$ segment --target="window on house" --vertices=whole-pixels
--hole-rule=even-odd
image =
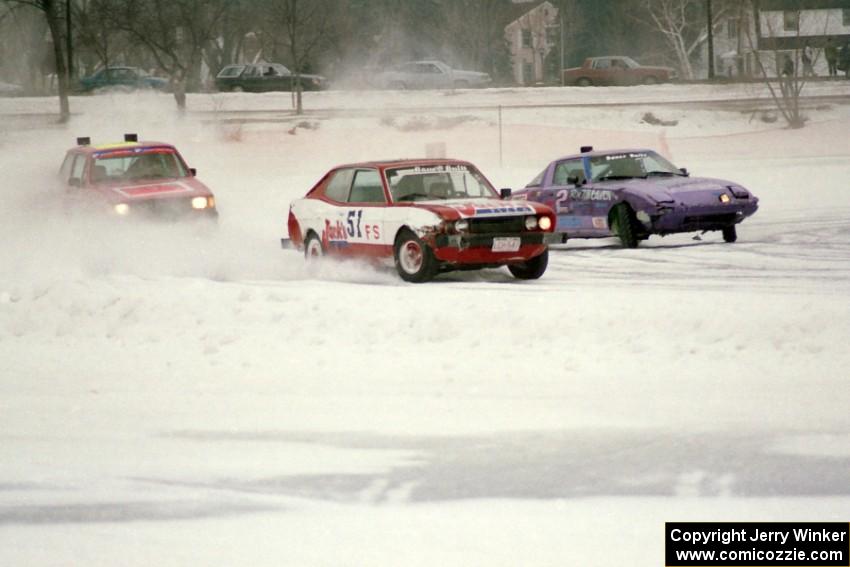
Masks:
[[[791,10],[792,11],[784,11],[783,13],[784,31],[799,31],[799,12]]]
[[[531,30],[523,29],[522,32],[522,47],[532,47],[532,35]]]
[[[842,9],[842,25],[845,27],[850,27],[850,9]]]
[[[551,45],[558,43],[559,39],[559,28],[556,26],[550,26],[546,28],[546,35],[547,43]]]
[[[739,31],[739,20],[736,18],[728,18],[727,23],[728,39],[737,39]]]

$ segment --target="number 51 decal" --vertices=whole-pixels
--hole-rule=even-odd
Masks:
[[[349,210],[347,213],[347,232],[350,237],[362,237],[361,226],[362,215],[363,211],[361,210]]]

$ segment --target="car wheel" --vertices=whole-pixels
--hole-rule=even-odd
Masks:
[[[736,226],[732,225],[722,229],[723,240],[728,243],[734,243],[737,239],[737,235]]]
[[[431,249],[410,230],[405,229],[400,233],[395,242],[394,251],[395,266],[401,278],[407,282],[422,283],[429,281],[436,276],[438,269],[438,264]]]
[[[458,80],[454,82],[455,89],[456,88],[461,89],[465,89],[470,87],[469,82],[465,80]]]
[[[240,93],[244,92],[244,91],[243,87],[239,86],[233,86],[230,90],[235,93]]]
[[[643,83],[646,85],[654,85],[658,83],[658,79],[656,77],[652,76],[648,76],[644,78]]]
[[[320,239],[314,232],[310,232],[307,237],[305,242],[304,249],[305,260],[308,262],[315,262],[325,256],[325,250]]]
[[[637,224],[637,220],[631,208],[628,204],[623,203],[616,206],[614,210],[613,223],[613,231],[620,239],[624,247],[629,248],[637,248],[640,241],[640,230]]]
[[[512,264],[508,266],[509,271],[515,278],[523,280],[530,280],[539,279],[546,271],[548,264],[548,249],[541,254],[525,262],[518,264]]]
[[[581,77],[576,81],[576,85],[581,87],[585,87],[592,86],[592,82],[589,78],[583,77]]]

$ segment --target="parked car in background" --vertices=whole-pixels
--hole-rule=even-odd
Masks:
[[[13,96],[22,96],[24,93],[24,89],[19,85],[2,81],[0,81],[0,96],[12,97]]]
[[[516,199],[539,202],[553,208],[557,215],[555,242],[564,243],[570,238],[594,238],[618,236],[625,247],[633,248],[651,235],[663,236],[671,233],[721,231],[724,240],[731,243],[737,239],[736,225],[757,211],[759,199],[735,182],[716,179],[691,177],[686,169],[679,169],[654,151],[643,149],[595,151],[590,147],[583,147],[581,153],[554,160],[523,189],[514,193]]]
[[[293,91],[296,77],[288,68],[281,64],[273,63],[263,63],[261,64],[246,64],[228,65],[219,72],[215,80],[216,87],[219,91],[232,92],[252,92]],[[314,91],[327,88],[327,80],[319,75],[301,73],[300,77],[302,90]]]
[[[574,85],[579,86],[625,86],[643,84],[656,84],[677,79],[677,73],[674,68],[646,66],[641,65],[629,57],[621,56],[589,57],[581,67],[566,69],[562,71],[562,84],[566,86]]]
[[[486,73],[453,69],[441,61],[428,60],[405,63],[395,68],[381,73],[376,78],[377,86],[381,88],[402,89],[430,89],[486,87],[493,81],[490,75]]]
[[[196,178],[196,170],[188,167],[174,145],[158,142],[138,142],[136,134],[126,134],[124,142],[92,146],[89,138],[77,138],[77,146],[68,150],[59,172],[60,180],[71,203],[117,217],[174,220],[194,218],[217,219],[218,213],[213,193]]]
[[[139,68],[122,66],[110,66],[102,69],[87,77],[81,78],[78,85],[79,91],[86,93],[104,89],[127,90],[151,89],[164,91],[168,89],[169,83],[167,79],[154,76]]]
[[[542,276],[548,264],[548,251],[543,237],[554,229],[554,213],[548,206],[502,199],[489,182],[470,162],[438,159],[371,162],[340,166],[327,173],[304,197],[291,203],[288,220],[289,240],[281,239],[285,248],[289,241],[304,252],[308,262],[325,255],[366,258],[395,267],[403,280],[416,283],[426,282],[441,272],[506,266],[517,279],[536,279]]]

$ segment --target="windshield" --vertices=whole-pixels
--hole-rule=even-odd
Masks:
[[[594,157],[590,158],[592,181],[599,181],[619,179],[642,178],[653,176],[661,176],[684,175],[673,164],[654,152],[647,151],[643,152],[628,152]]]
[[[244,68],[244,66],[240,65],[238,66],[229,66],[224,68],[218,75],[218,77],[235,77],[239,76]]]
[[[101,154],[96,156],[92,173],[92,182],[97,183],[121,180],[154,179],[186,177],[187,172],[182,162],[173,150],[163,149],[157,149],[140,153],[132,151],[123,151]]]
[[[465,165],[433,165],[390,169],[386,170],[386,177],[394,202],[458,199],[469,199],[492,198],[498,197],[496,192],[483,176],[475,168]]]

